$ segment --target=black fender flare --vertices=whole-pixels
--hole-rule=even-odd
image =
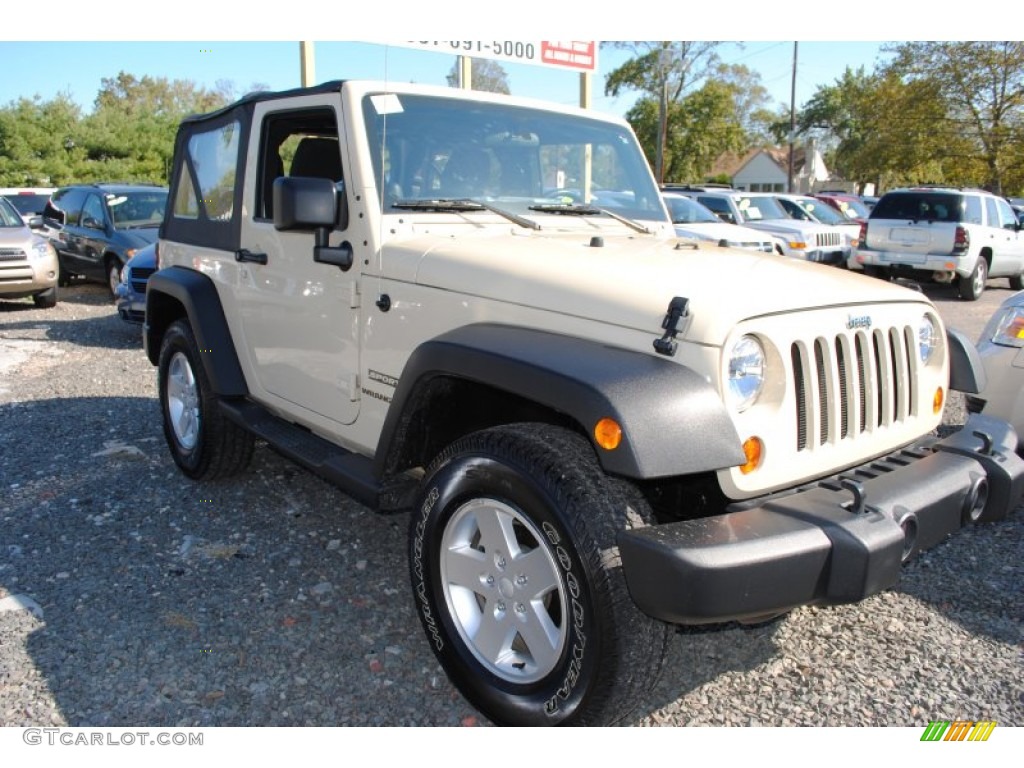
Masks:
[[[204,357],[206,371],[214,391],[220,396],[243,396],[249,393],[215,284],[209,277],[195,270],[173,266],[157,271],[148,279],[146,295],[146,318],[143,335],[146,354],[153,365],[159,365],[160,347],[165,330],[181,313],[177,305],[183,307]]]
[[[435,376],[457,377],[511,393],[567,415],[582,427],[606,472],[633,479],[650,479],[685,475],[740,465],[746,461],[736,429],[714,387],[699,374],[682,365],[657,356],[611,346],[595,341],[526,328],[484,323],[461,327],[421,344],[411,354],[400,377],[383,428],[376,453],[375,472],[384,474],[388,448],[403,431],[416,405],[416,390]],[[621,425],[624,439],[615,451],[597,447],[592,431],[599,420],[609,416]]]

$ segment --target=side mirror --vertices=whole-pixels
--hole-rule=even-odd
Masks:
[[[336,265],[346,272],[354,262],[351,245],[346,242],[334,248],[328,245],[330,233],[336,228],[345,229],[347,225],[347,203],[344,195],[339,196],[334,182],[329,179],[306,177],[278,177],[273,184],[274,227],[280,231],[311,231],[315,234],[314,261]]]
[[[31,217],[28,222],[28,226],[32,229],[42,229],[44,226],[43,217],[39,215]]]
[[[95,218],[91,216],[82,216],[82,226],[88,228],[100,230],[104,229],[103,228],[102,223]]]

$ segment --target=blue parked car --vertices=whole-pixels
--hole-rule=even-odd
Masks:
[[[121,318],[127,322],[140,325],[145,319],[146,289],[148,279],[157,270],[157,243],[151,243],[138,251],[128,262],[121,271],[121,279],[115,291],[118,312]]]

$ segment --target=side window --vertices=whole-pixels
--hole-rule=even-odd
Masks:
[[[187,161],[183,166],[174,203],[173,216],[183,218],[196,218],[197,214],[213,222],[228,222],[232,221],[235,186],[235,177],[238,160],[241,128],[237,121],[232,121],[210,130],[193,134],[187,144]],[[190,170],[190,178],[186,181],[185,166]]]
[[[1007,229],[1015,232],[1017,228],[1017,219],[1010,205],[1004,199],[997,199],[996,202],[1000,217],[1000,225],[1003,229]]]
[[[986,226],[998,228],[1000,225],[998,211],[996,204],[996,199],[992,197],[985,197],[986,217]]]
[[[47,206],[43,216],[53,222],[67,226],[78,226],[82,206],[86,194],[85,190],[74,188],[68,188],[55,194]]]
[[[965,206],[964,219],[965,223],[982,224],[982,208],[981,199],[974,195],[965,195]]]
[[[89,194],[82,209],[81,222],[82,226],[94,229],[103,229],[105,220],[104,209],[102,202],[97,194]]]
[[[272,113],[265,116],[260,134],[259,179],[256,185],[255,219],[273,219],[273,181],[282,176],[295,176],[325,178],[334,181],[338,189],[342,189],[343,175],[337,121],[333,108],[319,108],[297,111]]]

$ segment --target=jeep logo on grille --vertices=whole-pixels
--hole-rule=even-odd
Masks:
[[[861,316],[857,317],[850,315],[848,318],[846,326],[849,329],[865,328],[866,329],[871,327],[872,321],[870,316]]]

